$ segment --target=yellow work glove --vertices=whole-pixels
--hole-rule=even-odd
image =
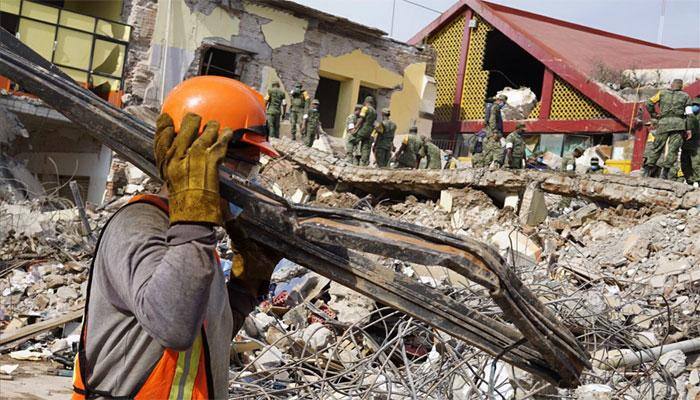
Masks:
[[[170,220],[171,224],[182,222],[193,222],[223,225],[223,219],[219,191],[218,168],[226,153],[228,144],[233,135],[231,129],[225,129],[219,136],[219,123],[215,121],[208,121],[200,137],[198,135],[201,118],[189,112],[183,119],[179,133],[175,133],[172,119],[166,114],[161,114],[158,119],[154,145],[154,153],[158,169],[168,188],[169,196]]]
[[[231,220],[226,222],[226,230],[231,240],[231,246],[234,256],[232,261],[231,280],[236,283],[244,287],[256,298],[268,294],[271,276],[276,266],[283,257],[281,253],[271,248],[263,247],[252,241],[244,230],[237,224],[236,220]]]

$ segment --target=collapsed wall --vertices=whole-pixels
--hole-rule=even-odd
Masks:
[[[686,184],[657,179],[617,175],[570,175],[557,172],[544,172],[529,170],[493,170],[474,168],[450,170],[425,170],[381,169],[370,167],[359,167],[350,165],[342,158],[307,147],[300,143],[282,139],[273,142],[279,152],[302,168],[311,176],[327,182],[331,181],[351,186],[368,193],[405,192],[413,192],[434,197],[442,190],[450,188],[474,187],[481,189],[493,189],[509,193],[523,192],[530,185],[535,184],[544,192],[573,197],[578,196],[615,205],[673,209],[687,209],[700,205],[700,191]]]

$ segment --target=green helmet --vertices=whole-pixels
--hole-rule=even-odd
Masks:
[[[369,103],[374,104],[374,98],[371,96],[366,96],[364,100],[364,103]]]

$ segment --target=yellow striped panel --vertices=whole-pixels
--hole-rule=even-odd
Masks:
[[[202,348],[202,336],[200,332],[189,350],[178,353],[178,358],[176,371],[171,386],[169,400],[176,400],[191,399],[196,378],[198,372],[199,364]]]
[[[479,16],[475,16],[477,22],[477,26],[471,30],[464,81],[462,99],[460,107],[460,120],[476,120],[484,118],[486,93],[489,77],[489,72],[483,70],[483,64],[485,53],[488,32],[494,28]]]
[[[465,23],[465,16],[462,14],[451,21],[428,39],[428,43],[432,45],[435,49],[437,58],[435,70],[435,77],[437,88],[437,93],[435,107],[434,120],[438,122],[445,122],[451,119],[452,110],[455,97],[457,74],[458,70],[462,39]]]
[[[553,90],[550,116],[549,120],[571,120],[602,119],[611,118],[610,114],[597,104],[581,93],[568,83],[556,76],[555,78]]]

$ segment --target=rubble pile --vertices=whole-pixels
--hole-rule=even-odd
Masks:
[[[562,319],[591,354],[594,369],[585,371],[580,387],[575,390],[557,389],[527,373],[508,366],[396,311],[392,322],[387,319],[374,343],[356,338],[352,345],[363,344],[360,352],[370,358],[343,360],[343,342],[353,335],[363,335],[377,327],[372,323],[391,311],[373,303],[365,307],[361,323],[348,326],[339,317],[346,304],[337,304],[330,287],[306,299],[303,317],[299,319],[298,302],[279,315],[279,308],[254,317],[257,322],[274,318],[273,331],[283,330],[286,336],[266,334],[245,340],[258,340],[260,348],[243,355],[263,358],[266,350],[280,355],[273,372],[257,369],[254,357],[241,364],[240,376],[247,376],[249,386],[234,380],[234,393],[252,397],[293,398],[345,398],[377,396],[383,398],[486,398],[497,391],[505,398],[527,398],[535,392],[543,398],[614,399],[695,399],[700,393],[698,386],[700,335],[700,208],[670,211],[660,209],[613,207],[573,198],[546,194],[547,220],[536,226],[523,225],[512,207],[499,208],[484,192],[467,188],[444,190],[439,200],[412,197],[379,199],[321,186],[311,195],[310,204],[337,207],[351,207],[490,243],[501,251],[526,285]],[[464,280],[444,268],[415,265],[374,256],[374,261],[440,290],[483,312],[500,313],[480,286]],[[408,335],[398,345],[391,333],[411,329],[422,332],[424,351],[421,356],[404,359],[399,353],[401,344],[408,352],[415,337]],[[387,363],[379,364],[377,350],[384,350]],[[332,314],[322,313],[321,326],[316,315],[327,306]],[[446,375],[439,379],[425,372],[437,370]],[[307,352],[291,351],[289,346],[305,346]],[[360,303],[361,294],[354,293],[352,304]],[[489,385],[491,375],[497,383]]]
[[[418,194],[366,194],[340,182],[314,181],[294,163],[283,159],[268,162],[258,180],[271,190],[295,203],[338,208],[353,208],[488,243],[498,249],[518,276],[567,326],[591,354],[593,368],[585,371],[578,389],[560,389],[406,315],[374,301],[290,261],[283,259],[272,277],[271,294],[248,317],[232,343],[230,398],[388,398],[465,399],[495,398],[656,399],[694,399],[699,396],[700,348],[700,209],[627,208],[545,193],[546,213],[541,224],[527,225],[518,213],[518,201],[498,199],[472,188],[445,189],[436,198]],[[93,244],[71,202],[55,199],[2,205],[0,241],[1,338],[39,324],[76,313],[72,321],[79,320]],[[482,287],[442,267],[411,264],[395,259],[363,254],[369,261],[398,272],[421,284],[433,287],[472,309],[497,317],[501,312]],[[49,359],[70,370],[79,324],[62,321],[52,328],[2,345],[0,349],[19,360]],[[109,216],[129,200],[125,195],[101,209],[87,208],[90,227],[97,232]],[[138,173],[124,171],[128,182],[138,182]],[[222,255],[229,248],[222,234]],[[14,365],[2,364],[9,371]]]

